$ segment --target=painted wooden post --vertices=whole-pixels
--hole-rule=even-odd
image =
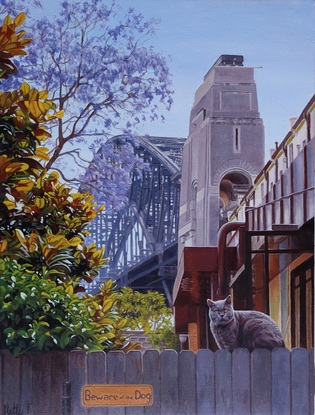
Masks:
[[[306,349],[298,348],[294,348],[291,353],[291,377],[292,399],[292,415],[298,414],[301,415],[306,415],[310,414],[309,387],[309,355]]]
[[[153,389],[153,405],[145,407],[144,411],[145,415],[153,415],[160,414],[161,402],[160,395],[161,397],[161,382],[160,375],[161,371],[160,364],[160,354],[158,350],[147,350],[143,356],[143,379],[144,383],[152,385]]]
[[[214,353],[209,350],[198,350],[196,357],[196,390],[197,408],[196,415],[215,415],[215,381],[214,358]]]
[[[163,350],[160,355],[161,365],[161,414],[174,415],[179,415],[178,406],[178,355],[176,351],[172,350]]]
[[[272,360],[271,364],[272,370],[272,415],[286,415],[291,413],[291,402],[290,379],[291,366],[290,357],[290,350],[283,348],[277,348],[272,351]]]
[[[67,381],[64,381],[62,387],[62,393],[61,414],[64,415],[71,415],[71,383]]]
[[[178,357],[178,382],[179,404],[179,409],[178,413],[182,415],[187,415],[196,414],[196,364],[195,353],[191,351],[182,351]]]
[[[254,415],[271,414],[271,383],[272,385],[271,376],[271,352],[266,349],[255,349],[251,354],[251,414]]]
[[[232,356],[232,379],[233,389],[232,393],[233,403],[233,413],[235,414],[250,415],[251,408],[250,385],[250,355],[248,350],[240,348],[234,350]]]
[[[108,384],[125,384],[125,353],[121,351],[112,351],[107,354],[107,368]],[[125,407],[111,407],[110,410],[110,415],[125,415]]]
[[[218,350],[215,354],[215,388],[216,410],[216,415],[233,415],[232,404],[232,398],[233,394],[232,389],[232,376],[231,353],[225,350]]]

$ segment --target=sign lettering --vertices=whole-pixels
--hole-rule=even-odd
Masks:
[[[81,393],[83,406],[89,407],[102,406],[151,406],[153,403],[153,389],[151,385],[121,384],[114,385],[94,384],[83,386]]]

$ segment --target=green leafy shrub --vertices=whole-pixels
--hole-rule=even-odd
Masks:
[[[90,350],[124,349],[126,337],[122,330],[128,322],[117,313],[113,308],[120,295],[111,280],[101,287],[101,292],[94,296],[85,295],[81,298],[74,292],[72,284],[67,282],[60,286],[53,280],[42,278],[29,267],[23,267],[15,261],[11,261],[7,258],[0,260],[0,302],[1,306],[0,321],[0,348],[7,348],[16,356],[28,351],[72,350],[76,348]]]
[[[88,305],[75,294],[71,284],[57,285],[55,281],[41,278],[38,274],[34,273],[30,268],[21,267],[18,263],[5,259],[0,261],[0,301],[1,305],[0,322],[1,329],[0,334],[0,347],[9,349],[16,356],[23,352],[35,350],[46,351],[58,349],[71,350],[76,348],[93,349],[102,349],[99,326],[92,321],[88,309]]]
[[[146,293],[142,293],[135,291],[128,287],[121,288],[121,294],[118,299],[116,308],[121,317],[126,318],[126,327],[133,330],[141,330],[148,336],[152,346],[160,350],[167,348],[172,348],[179,351],[179,343],[178,336],[174,334],[173,315],[172,310],[166,304],[165,297],[157,291],[150,291]]]
[[[118,314],[112,313],[110,309],[117,295],[113,286],[107,283],[101,301],[98,296],[79,297],[78,293],[84,291],[81,281],[91,282],[106,261],[103,250],[97,250],[95,244],[86,247],[85,238],[88,234],[86,228],[99,211],[89,194],[76,193],[60,182],[58,173],[46,171],[44,163],[49,161],[48,150],[43,144],[50,136],[45,126],[55,119],[63,116],[62,110],[56,114],[54,102],[48,100],[48,93],[31,87],[24,82],[17,91],[0,92],[0,295],[0,348],[7,348],[16,356],[27,351],[71,350],[77,348],[92,350],[108,349],[120,346],[124,341],[119,327],[125,324]],[[31,40],[24,38],[25,32],[17,29],[24,21],[26,14],[22,13],[13,21],[8,15],[0,29],[0,52],[5,56],[0,59],[0,77],[4,80],[18,71],[11,59],[16,55],[25,54],[24,48]]]
[[[63,116],[63,111],[55,112],[55,103],[49,100],[47,91],[39,91],[24,82],[18,90],[0,92],[0,298],[0,348],[7,348],[16,356],[28,351],[72,350],[77,348],[89,350],[129,349],[137,346],[126,344],[126,336],[123,330],[128,327],[128,318],[123,315],[118,305],[122,295],[110,281],[102,285],[98,294],[77,296],[85,290],[80,281],[90,283],[106,261],[103,250],[98,250],[94,244],[86,246],[87,227],[100,210],[88,193],[75,193],[65,184],[60,184],[58,172],[46,172],[45,163],[49,161],[48,149],[42,145],[50,136],[46,129],[46,125]],[[26,14],[22,13],[14,20],[8,15],[0,29],[0,55],[0,78],[4,80],[13,75],[18,69],[11,59],[25,53],[24,48],[31,41],[18,28],[24,21]],[[163,331],[167,326],[158,326]]]
[[[108,349],[128,351],[131,350],[139,349],[140,345],[137,343],[132,343],[128,342],[128,335],[126,335],[126,330],[128,327],[128,320],[117,306],[120,303],[122,296],[121,290],[117,290],[115,283],[111,280],[109,280],[100,286],[100,291],[96,294],[92,296],[86,294],[82,297],[89,310],[91,318],[101,332],[100,339],[104,347]]]

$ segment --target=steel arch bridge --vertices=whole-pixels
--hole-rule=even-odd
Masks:
[[[134,150],[147,164],[149,168],[143,171],[142,177],[133,173],[128,203],[125,209],[114,213],[101,212],[92,224],[91,235],[98,247],[106,246],[106,255],[109,259],[107,267],[101,270],[100,274],[87,289],[91,292],[95,292],[100,284],[110,278],[116,280],[118,287],[129,286],[141,292],[156,290],[165,294],[169,304],[172,304],[171,293],[177,270],[177,244],[179,209],[180,183],[182,159],[182,150],[185,139],[169,137],[140,137],[138,147]]]

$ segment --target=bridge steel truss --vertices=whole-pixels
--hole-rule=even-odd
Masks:
[[[141,137],[139,146],[135,150],[139,157],[144,160],[149,168],[143,170],[142,175],[133,173],[128,203],[125,209],[115,213],[101,212],[92,225],[91,234],[98,247],[105,246],[108,259],[107,267],[101,270],[99,277],[94,280],[88,291],[95,292],[100,284],[110,278],[116,280],[118,287],[127,286],[142,292],[150,290],[156,290],[165,294],[170,305],[172,304],[171,293],[177,270],[177,249],[180,185],[182,158],[182,150],[185,139],[168,137]]]

